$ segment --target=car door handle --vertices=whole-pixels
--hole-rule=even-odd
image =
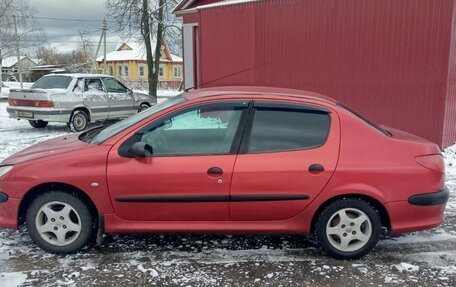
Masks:
[[[308,169],[309,171],[310,172],[315,174],[320,173],[324,171],[324,166],[320,164],[314,164],[310,165]]]
[[[221,176],[223,174],[223,170],[221,168],[217,167],[212,167],[207,170],[207,174],[211,176]]]

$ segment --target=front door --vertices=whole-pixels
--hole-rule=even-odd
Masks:
[[[132,93],[122,84],[114,78],[104,78],[103,80],[106,87],[108,93],[109,103],[109,118],[112,119],[126,118],[136,113],[138,108],[135,105],[134,97]]]
[[[236,163],[233,176],[231,193],[230,216],[231,220],[281,220],[290,218],[296,215],[306,207],[320,192],[329,180],[335,169],[337,163],[339,147],[339,127],[338,118],[328,110],[323,108],[296,103],[268,102],[255,102],[251,112],[239,154]]]
[[[155,121],[149,125],[133,134],[126,140],[115,145],[109,155],[107,173],[109,189],[115,212],[121,219],[137,221],[229,220],[229,190],[240,136],[238,130],[245,118],[248,102],[228,102],[224,101],[187,107]],[[139,141],[146,143],[153,148],[152,156],[145,158],[132,158],[128,153],[129,146]]]

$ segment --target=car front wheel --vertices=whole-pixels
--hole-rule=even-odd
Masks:
[[[316,225],[315,234],[319,245],[331,256],[338,259],[356,259],[362,257],[374,248],[379,240],[382,226],[380,217],[378,211],[369,203],[363,200],[359,199],[344,198],[333,202],[322,211]]]
[[[62,254],[76,252],[86,245],[94,233],[93,220],[90,211],[83,201],[71,194],[57,191],[51,191],[43,194],[37,197],[30,205],[27,211],[26,220],[29,233],[31,238],[38,246],[47,251],[53,253]]]
[[[150,105],[144,103],[140,105],[138,109],[138,113],[143,111],[151,107],[150,106]]]

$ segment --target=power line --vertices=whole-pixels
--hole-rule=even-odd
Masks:
[[[40,20],[48,20],[63,21],[67,21],[86,22],[102,22],[102,20],[100,19],[86,19],[68,18],[49,17],[43,17],[33,16],[32,18]],[[116,22],[113,20],[105,20],[108,22]],[[18,17],[25,18],[29,18],[31,17],[19,16]]]
[[[81,34],[73,34],[69,35],[53,35],[47,36],[48,38],[57,37],[70,37],[81,36]],[[95,30],[87,31],[80,31],[83,32],[84,34],[86,33],[90,33],[99,32],[99,29]]]

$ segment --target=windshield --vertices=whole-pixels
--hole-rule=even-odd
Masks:
[[[33,89],[67,89],[72,79],[72,77],[66,76],[46,76],[41,78],[37,81],[30,87]]]
[[[186,101],[182,94],[175,97],[166,100],[160,103],[155,105],[150,108],[131,117],[121,121],[106,128],[101,130],[97,133],[93,135],[93,137],[90,141],[90,143],[95,144],[100,144],[115,135],[121,132],[139,122],[149,117],[170,107]]]

